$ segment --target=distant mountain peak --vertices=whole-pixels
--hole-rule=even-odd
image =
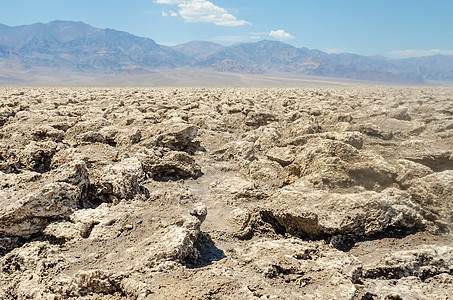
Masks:
[[[54,20],[44,24],[47,25],[58,25],[62,24],[69,25],[73,25],[77,24],[84,25],[92,27],[92,26],[81,21],[77,21],[59,20]]]
[[[167,68],[203,68],[225,72],[252,73],[276,72],[379,81],[402,82],[423,82],[423,79],[453,81],[453,56],[437,56],[414,58],[399,60],[376,56],[363,56],[350,53],[330,54],[317,50],[296,47],[276,40],[263,40],[255,42],[237,43],[230,47],[207,41],[193,41],[171,47],[156,44],[152,39],[135,36],[129,33],[112,29],[99,29],[80,21],[76,22],[60,20],[56,20],[45,24],[41,23],[12,27],[0,24],[0,68],[19,68],[49,74],[66,70],[90,73],[115,73],[142,74]]]
[[[174,46],[175,47],[186,45],[212,45],[223,46],[217,43],[209,41],[195,40],[194,41],[190,41],[185,43]]]

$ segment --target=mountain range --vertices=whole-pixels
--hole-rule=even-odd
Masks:
[[[453,55],[440,55],[403,59],[392,59],[381,56],[365,56],[349,53],[334,54],[305,48],[298,48],[281,42],[265,40],[254,43],[238,43],[231,46],[226,46],[204,41],[195,41],[171,47],[158,44],[150,38],[137,37],[126,32],[109,29],[100,29],[81,22],[63,21],[55,21],[45,24],[40,23],[12,27],[0,24],[0,71],[4,74],[22,74],[17,76],[40,73],[49,75],[66,72],[74,72],[82,74],[145,74],[177,69],[254,74],[268,74],[277,73],[332,77],[363,80],[417,84],[429,81],[453,81]]]

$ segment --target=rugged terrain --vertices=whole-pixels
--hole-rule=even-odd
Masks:
[[[137,78],[148,77],[148,83],[158,80],[152,74],[166,74],[170,71],[185,73],[186,81],[191,81],[203,75],[191,76],[194,71],[248,75],[266,75],[288,77],[297,77],[301,75],[405,84],[420,84],[453,85],[453,55],[439,55],[401,59],[393,59],[381,56],[366,56],[350,53],[327,53],[316,49],[300,48],[273,40],[266,40],[250,43],[237,43],[230,46],[225,46],[210,42],[194,41],[171,47],[157,44],[150,38],[139,37],[123,31],[96,28],[82,22],[62,21],[53,21],[46,24],[39,23],[12,27],[0,24],[0,85],[80,85],[67,82],[94,76],[98,85],[108,85],[109,81],[103,78],[108,74],[124,78],[133,77],[133,83],[128,85],[133,86]],[[213,80],[204,80],[194,86],[204,86],[212,84]],[[221,81],[216,82],[216,86],[225,86]],[[124,86],[124,82],[116,85]]]
[[[453,88],[322,88],[292,89],[270,88],[243,89],[169,88],[1,88],[0,98],[0,299],[382,299],[451,299],[453,287],[453,239],[451,234],[453,213]]]

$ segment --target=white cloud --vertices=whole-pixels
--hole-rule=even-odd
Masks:
[[[290,39],[294,39],[295,37],[288,33],[283,30],[271,30],[271,33],[270,31],[269,36],[273,37],[277,39],[284,40]]]
[[[251,39],[259,39],[262,37],[258,36],[252,36]]]
[[[173,11],[169,11],[168,13],[164,11],[162,11],[162,15],[163,17],[167,17],[169,16],[174,17],[178,16],[178,13],[177,13]]]
[[[211,2],[206,0],[154,0],[155,3],[165,4],[169,4],[178,5],[179,9],[179,14],[186,22],[195,23],[205,22],[206,23],[213,23],[220,26],[234,26],[251,25],[251,23],[247,21],[243,20],[238,20],[236,17],[229,13],[223,8],[215,5]],[[176,15],[170,15],[175,16],[178,14],[174,13]]]
[[[407,50],[400,50],[390,51],[389,54],[393,55],[393,56],[402,58],[415,57],[425,56],[440,55],[453,55],[453,50],[432,49],[428,50],[419,50],[409,49]]]

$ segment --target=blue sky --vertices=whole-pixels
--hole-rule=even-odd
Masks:
[[[392,57],[402,57],[441,54],[453,54],[453,0],[447,0],[262,0],[0,0],[0,23],[11,26],[58,20],[82,21],[98,28],[110,28],[129,32],[135,35],[151,38],[160,44],[173,45],[194,40],[206,40],[228,45],[238,42],[252,42],[264,39],[279,40],[300,47],[305,47],[330,52],[351,52],[366,55],[373,55],[377,54]]]

